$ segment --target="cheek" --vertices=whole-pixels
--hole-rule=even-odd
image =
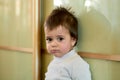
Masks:
[[[49,52],[50,47],[47,43],[46,46],[46,47]]]
[[[71,48],[71,44],[65,43],[61,46],[62,51],[65,51],[66,52],[70,50]]]

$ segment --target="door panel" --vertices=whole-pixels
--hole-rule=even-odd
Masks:
[[[36,76],[34,72],[34,71],[36,63],[34,59],[36,59],[33,55],[37,54],[38,53],[34,53],[35,47],[37,47],[38,46],[33,44],[38,41],[33,37],[37,34],[34,35],[34,28],[36,24],[36,17],[35,17],[37,12],[33,12],[36,11],[38,9],[36,5],[34,3],[38,0],[4,0],[0,0],[0,80],[34,80],[32,79],[36,80],[38,79],[33,78]],[[36,10],[33,9],[36,8]]]

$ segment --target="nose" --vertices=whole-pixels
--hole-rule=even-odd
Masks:
[[[51,43],[52,48],[53,47],[57,47],[58,45],[57,41],[55,40],[54,39]]]

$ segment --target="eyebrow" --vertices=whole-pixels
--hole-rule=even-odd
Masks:
[[[53,36],[45,36],[45,38],[51,38]]]
[[[58,35],[55,37],[64,37],[64,35]],[[48,36],[50,35],[44,37],[48,38],[52,38],[52,36]]]
[[[64,37],[64,35],[57,35],[57,37]]]

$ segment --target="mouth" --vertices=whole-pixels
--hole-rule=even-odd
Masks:
[[[53,54],[61,52],[58,50],[51,50],[52,55]]]

